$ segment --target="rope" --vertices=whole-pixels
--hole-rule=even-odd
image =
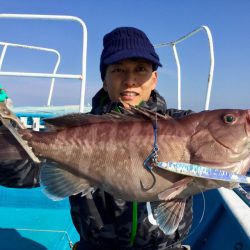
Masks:
[[[132,230],[130,240],[130,246],[133,246],[134,244],[135,239],[137,230],[138,216],[138,203],[134,201],[132,205],[132,209],[133,213],[132,218]]]
[[[25,231],[38,232],[42,232],[57,233],[63,233],[65,234],[70,247],[72,250],[73,244],[73,243],[70,238],[68,232],[64,230],[57,230],[41,229],[37,229],[21,228],[15,228],[15,230],[20,231]]]

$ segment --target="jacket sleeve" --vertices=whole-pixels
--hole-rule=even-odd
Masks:
[[[28,159],[24,159],[26,160],[22,160],[8,161],[0,162],[0,185],[8,187],[19,188],[30,188],[39,186],[39,171],[40,167],[39,165],[34,163],[30,160]]]

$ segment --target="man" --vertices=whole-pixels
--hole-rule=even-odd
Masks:
[[[127,202],[120,199],[116,199],[109,194],[98,189],[96,191],[84,197],[80,194],[70,197],[71,211],[73,222],[80,235],[80,241],[74,245],[74,249],[83,250],[94,249],[184,249],[181,245],[182,240],[186,237],[190,228],[192,220],[192,198],[187,199],[184,215],[179,227],[173,235],[166,236],[151,217],[151,208],[149,203],[145,203]],[[92,104],[92,114],[103,114],[115,109],[118,113],[123,111],[120,107],[128,108],[132,105],[139,105],[143,107],[162,114],[166,113],[173,116],[187,115],[190,111],[167,110],[165,101],[155,89],[157,84],[157,69],[161,64],[153,46],[143,31],[130,27],[122,27],[116,29],[104,36],[103,43],[103,49],[100,62],[101,77],[103,82],[103,88],[94,96]],[[30,187],[39,185],[38,180],[38,172],[39,167],[35,167],[27,160],[0,165],[0,184],[7,186],[13,186]],[[9,178],[3,178],[3,173]]]

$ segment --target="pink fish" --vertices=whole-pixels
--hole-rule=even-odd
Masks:
[[[189,177],[164,170],[152,165],[152,171],[145,168],[143,164],[152,151],[155,137],[153,123],[157,123],[157,143],[159,150],[157,160],[165,162],[171,161],[191,163],[226,170],[233,173],[245,175],[249,168],[250,160],[250,110],[221,110],[205,111],[180,118],[174,119],[168,116],[156,115],[154,112],[133,108],[124,114],[114,113],[99,116],[88,114],[74,114],[46,120],[50,131],[43,132],[35,132],[27,130],[21,130],[20,132],[37,157],[43,160],[40,177],[40,182],[47,194],[54,199],[61,199],[81,192],[85,194],[92,191],[96,188],[100,188],[123,200],[143,202],[150,201],[154,205],[153,210],[157,221],[163,231],[167,234],[173,233],[177,227],[183,215],[186,198],[199,192],[220,187],[233,188],[238,184],[214,180]],[[0,142],[3,146],[0,152],[0,161],[4,158],[3,147],[8,147],[8,159],[23,158],[25,154],[22,148],[8,136],[8,140],[3,139],[0,133]]]

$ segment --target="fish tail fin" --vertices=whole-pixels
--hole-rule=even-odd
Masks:
[[[93,189],[88,181],[71,173],[65,169],[65,167],[55,162],[44,162],[41,167],[40,174],[40,181],[43,191],[50,199],[55,200],[60,200],[72,195],[79,194],[77,193],[82,193],[82,195],[86,195],[88,192],[93,191]]]
[[[182,218],[183,218],[186,202],[186,201],[182,199],[178,199],[176,200],[164,202],[152,202],[151,205],[152,209],[154,212],[154,217],[161,230],[167,235],[170,235],[174,233],[177,229]]]
[[[0,161],[11,160],[19,160],[23,159],[28,158],[27,153],[26,155],[25,151],[19,143],[7,129],[1,128],[0,129]]]

